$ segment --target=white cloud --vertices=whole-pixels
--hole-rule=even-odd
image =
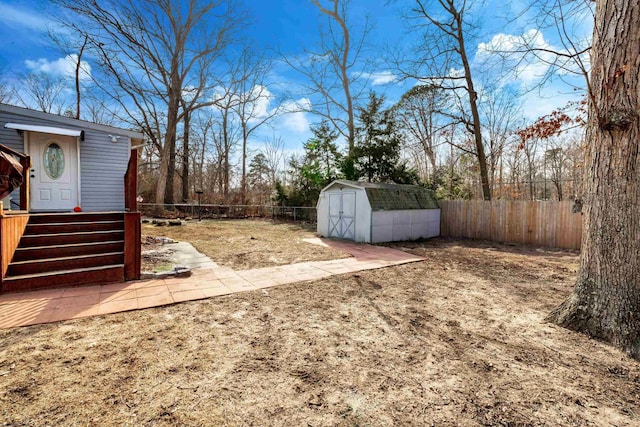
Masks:
[[[370,81],[372,86],[385,85],[393,82],[397,80],[397,76],[389,71],[384,71],[382,72],[366,73],[362,73],[359,75]]]
[[[533,83],[542,78],[548,71],[556,56],[553,51],[561,52],[561,49],[557,49],[546,41],[542,33],[536,29],[531,29],[520,35],[513,35],[501,33],[494,35],[488,43],[480,43],[478,47],[476,59],[483,60],[493,60],[503,57],[513,66],[513,75],[524,84],[528,84]],[[536,50],[534,55],[530,52]]]
[[[25,64],[28,69],[34,72],[39,72],[65,78],[75,78],[75,69],[78,58],[78,55],[74,54],[52,61],[42,58],[35,60],[25,60]],[[84,81],[91,79],[91,66],[85,61],[81,61],[80,79]]]
[[[212,98],[219,100],[234,106],[242,105],[244,100],[245,112],[246,116],[249,117],[249,123],[255,122],[259,121],[276,112],[270,105],[274,96],[266,86],[260,85],[256,85],[244,93],[233,93],[222,86],[218,86],[214,89]]]
[[[3,25],[8,25],[15,28],[25,28],[33,31],[44,32],[50,23],[50,21],[44,17],[35,13],[33,9],[23,10],[10,5],[0,3],[0,16],[2,16]]]
[[[284,113],[279,124],[283,128],[291,132],[298,133],[304,133],[310,131],[310,125],[305,111],[308,111],[311,107],[311,101],[307,98],[298,99],[300,100],[287,102],[283,105],[282,110]]]
[[[249,107],[248,111],[251,111],[252,119],[256,121],[263,119],[273,113],[273,110],[269,109],[271,102],[274,97],[267,87],[260,85],[255,85],[244,95],[244,99],[251,100],[249,103]]]

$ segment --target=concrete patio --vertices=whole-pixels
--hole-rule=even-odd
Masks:
[[[392,248],[342,241],[315,238],[305,240],[310,243],[333,247],[349,253],[352,257],[327,261],[306,262],[281,266],[238,271],[224,267],[194,269],[190,277],[170,278],[82,287],[66,288],[0,295],[0,329],[59,321],[153,307],[272,287],[292,283],[315,280],[335,275],[393,266],[423,260],[423,258]]]

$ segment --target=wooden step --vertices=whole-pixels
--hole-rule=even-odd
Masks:
[[[29,220],[29,224],[57,223],[70,222],[84,222],[107,221],[112,221],[123,220],[124,214],[121,212],[108,212],[106,213],[53,213],[31,214]]]
[[[122,264],[124,261],[124,252],[114,252],[110,253],[106,253],[77,256],[71,256],[27,261],[15,262],[10,263],[7,273],[7,277],[26,275],[82,268],[97,267],[107,265]]]
[[[12,260],[14,262],[18,262],[34,260],[40,260],[44,259],[98,254],[105,253],[119,252],[123,250],[124,244],[124,240],[114,240],[112,241],[72,244],[39,247],[19,248],[16,251]]]
[[[116,265],[108,265],[99,267],[83,268],[45,273],[7,277],[3,281],[1,292],[12,292],[51,288],[66,286],[89,285],[103,284],[124,281],[124,264],[118,264]]]
[[[25,235],[51,234],[83,232],[106,231],[116,230],[120,231],[124,230],[124,220],[115,220],[113,221],[76,222],[49,223],[35,224],[28,223],[25,230]]]
[[[21,238],[19,246],[21,248],[25,248],[39,246],[50,246],[71,244],[97,242],[101,242],[117,240],[124,240],[124,230],[120,231],[102,231],[88,232],[66,233],[49,234],[25,235]]]

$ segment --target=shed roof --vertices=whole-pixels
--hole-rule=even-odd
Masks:
[[[389,210],[430,209],[440,209],[434,191],[423,187],[412,185],[390,184],[342,180],[336,180],[326,188],[328,188],[336,184],[340,184],[364,189],[367,195],[370,204],[373,211]]]

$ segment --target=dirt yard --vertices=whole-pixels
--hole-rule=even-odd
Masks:
[[[320,247],[301,241],[305,238],[315,237],[315,225],[309,225],[275,222],[267,220],[204,220],[200,221],[185,221],[182,226],[158,226],[151,224],[142,224],[143,242],[147,241],[146,237],[168,237],[175,240],[191,242],[198,251],[207,255],[220,265],[240,270],[273,266],[310,261],[318,261],[345,258],[350,255],[332,248]],[[158,260],[151,257],[143,257],[143,271],[150,271],[167,262],[166,260]],[[147,245],[146,249],[152,249],[152,245]]]
[[[165,307],[59,323],[0,331],[0,418],[8,425],[81,425],[362,426],[423,425],[474,426],[478,425],[619,426],[640,425],[640,365],[608,346],[543,322],[544,316],[567,295],[573,283],[577,266],[577,254],[480,243],[436,239],[425,243],[397,245],[427,258],[422,262]]]

